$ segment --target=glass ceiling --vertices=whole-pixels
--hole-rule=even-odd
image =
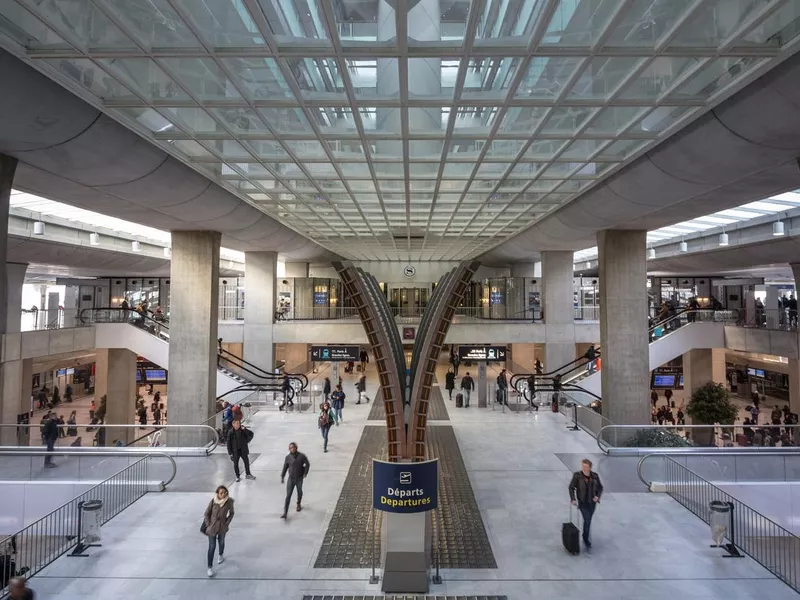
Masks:
[[[102,228],[132,236],[142,241],[165,247],[171,247],[171,236],[169,232],[141,225],[50,200],[17,190],[12,190],[10,198],[10,206],[27,210],[42,215],[47,215],[72,221],[83,226],[87,229]],[[244,253],[233,249],[222,248],[220,254],[222,259],[244,263]]]
[[[681,239],[683,236],[711,229],[744,222],[762,216],[775,214],[800,207],[800,190],[777,195],[766,199],[748,203],[734,208],[721,211],[658,229],[647,233],[647,244]],[[598,254],[597,246],[589,249],[579,251],[574,253],[574,261],[577,262],[596,258]]]
[[[0,0],[0,43],[76,93],[270,215],[335,252],[353,258],[453,259],[477,256],[542,218],[666,137],[795,50],[800,26],[800,0],[323,0]]]

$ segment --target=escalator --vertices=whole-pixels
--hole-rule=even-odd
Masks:
[[[583,355],[549,372],[536,375],[538,389],[540,381],[543,386],[552,385],[552,382],[555,377],[561,375],[561,384],[575,384],[588,375],[587,368],[589,362]],[[526,386],[531,373],[515,373],[512,377],[510,383],[512,387],[519,392],[524,381]],[[596,347],[598,359],[601,355],[599,347]]]
[[[88,308],[80,311],[79,320],[82,325],[95,325],[97,329],[97,347],[129,349],[163,367],[169,370],[169,322],[134,310],[117,308]],[[218,366],[217,387],[218,393],[225,394],[244,387],[252,390],[273,391],[281,386],[284,374],[269,373],[218,346]],[[303,373],[285,373],[289,378],[294,391],[303,390],[308,386],[308,378]]]

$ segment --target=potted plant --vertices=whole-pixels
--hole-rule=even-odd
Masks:
[[[729,391],[721,384],[709,382],[693,392],[687,407],[687,413],[691,418],[694,425],[733,425],[738,415],[738,410],[731,400]],[[692,437],[698,445],[707,446],[714,445],[714,432],[713,427],[692,430]]]

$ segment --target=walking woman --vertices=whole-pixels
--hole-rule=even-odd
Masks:
[[[76,426],[77,421],[76,418],[76,412],[74,409],[70,414],[67,423],[67,437],[74,437],[78,435],[78,430]]]
[[[320,429],[323,440],[323,447],[325,454],[327,451],[329,431],[334,424],[338,425],[334,411],[331,408],[330,404],[327,401],[322,403],[318,419],[318,428]]]
[[[202,531],[208,538],[207,564],[208,568],[207,573],[208,577],[213,577],[214,573],[212,568],[215,551],[219,542],[219,549],[218,564],[222,564],[224,560],[225,538],[234,515],[234,500],[230,498],[228,489],[224,486],[220,485],[205,511]]]
[[[331,391],[331,382],[329,377],[325,377],[324,380],[324,387],[323,389],[324,401],[328,401],[330,399]]]
[[[452,400],[452,393],[455,386],[455,375],[452,368],[447,371],[445,382],[445,387],[448,392],[449,399]]]

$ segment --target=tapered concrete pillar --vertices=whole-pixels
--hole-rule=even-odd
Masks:
[[[646,231],[608,230],[598,233],[600,287],[600,326],[602,361],[601,378],[603,405],[603,414],[615,424],[635,424],[650,423],[649,392],[649,352],[646,280]]]
[[[683,362],[684,388],[687,399],[691,396],[694,391],[710,382],[722,384],[726,384],[726,369],[725,348],[718,349],[695,349],[684,353],[682,358]]]
[[[214,413],[216,393],[220,236],[217,231],[172,232],[171,286],[169,360],[169,419],[171,424],[200,424]]]
[[[573,251],[547,251],[542,253],[542,285],[544,305],[544,320],[546,327],[546,335],[544,368],[545,372],[550,372],[567,364],[575,359],[575,334],[573,300]]]
[[[541,277],[541,262],[530,262],[528,263],[511,263],[511,277],[530,278]]]
[[[95,398],[98,408],[102,401],[102,397],[106,395],[106,408],[105,425],[130,425],[134,423],[135,407],[135,401],[137,392],[136,377],[137,355],[128,349],[96,349]],[[105,433],[105,446],[114,446],[115,440],[119,440],[126,444],[133,440],[137,432],[132,428],[118,428],[108,427]],[[170,386],[170,401],[172,401],[172,390]]]
[[[277,252],[245,252],[245,299],[244,322],[244,359],[268,372],[272,372],[275,367],[273,324],[276,307],[276,290]]]

